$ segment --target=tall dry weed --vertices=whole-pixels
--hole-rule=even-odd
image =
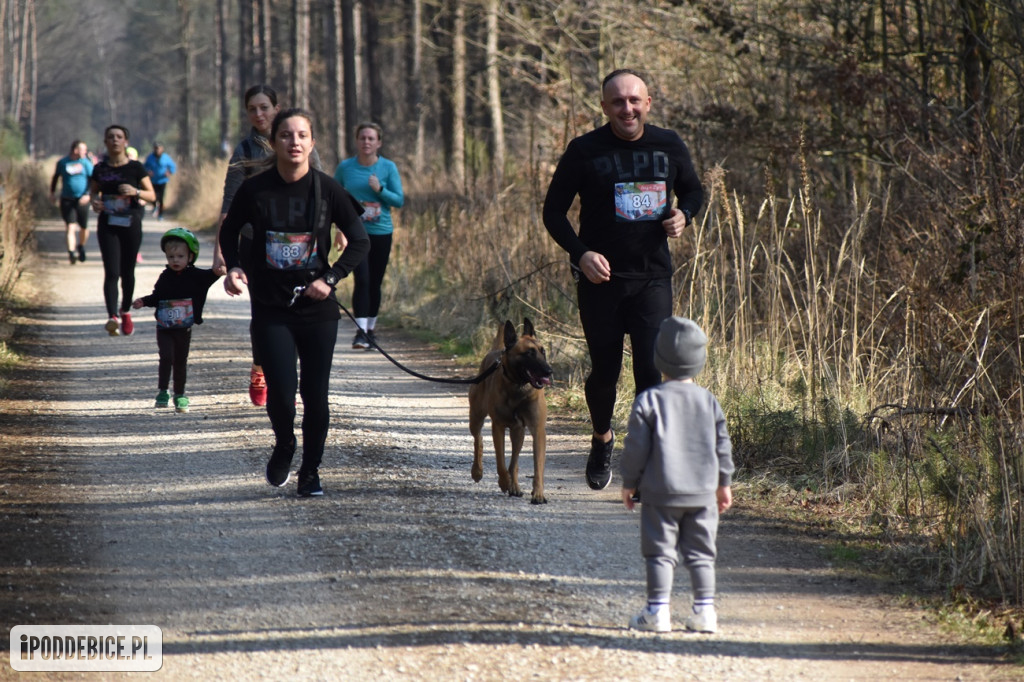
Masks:
[[[1020,284],[1020,267],[994,272],[975,271],[971,297],[958,296],[947,257],[963,233],[930,229],[943,218],[926,205],[915,206],[913,218],[893,209],[896,183],[883,173],[852,185],[841,209],[819,207],[810,170],[796,196],[783,198],[769,191],[757,202],[730,192],[724,168],[711,168],[704,178],[708,204],[689,233],[671,243],[676,267],[674,312],[697,320],[712,338],[708,366],[700,380],[719,396],[728,415],[738,464],[746,471],[773,470],[799,484],[858,498],[875,533],[913,546],[914,562],[925,562],[916,574],[964,580],[968,588],[1024,604],[1024,537],[1021,415],[1023,398],[1018,297],[1010,294],[1010,283]],[[471,339],[478,350],[488,345],[500,320],[532,316],[560,372],[559,391],[586,421],[580,388],[588,366],[566,255],[549,238],[539,217],[544,175],[538,166],[511,178],[501,193],[448,194],[423,178],[410,178],[388,281],[388,307],[440,334]],[[632,397],[627,358],[616,416],[621,429]]]
[[[41,164],[8,162],[0,170],[0,319],[5,318],[13,306],[12,293],[34,249],[33,228],[36,211],[43,210],[47,203],[47,188],[41,178]]]
[[[181,167],[169,185],[167,192],[168,215],[176,221],[201,231],[216,229],[219,219],[223,195],[224,181],[228,165],[226,159],[215,159],[201,162],[198,167]]]

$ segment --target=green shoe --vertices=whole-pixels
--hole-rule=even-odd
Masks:
[[[185,413],[189,411],[189,401],[187,397],[183,395],[176,395],[174,398],[174,404],[176,412]]]
[[[161,390],[157,395],[155,401],[155,408],[165,408],[169,406],[170,396],[167,390]]]

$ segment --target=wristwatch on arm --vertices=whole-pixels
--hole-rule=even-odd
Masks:
[[[337,276],[333,270],[328,270],[323,277],[324,280],[329,286],[334,287],[339,281]]]

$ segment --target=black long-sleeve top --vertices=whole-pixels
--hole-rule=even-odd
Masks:
[[[191,299],[192,323],[199,324],[203,323],[202,315],[210,286],[220,278],[209,269],[200,269],[191,264],[178,273],[168,267],[160,274],[154,286],[152,294],[142,297],[143,306],[158,308],[155,314],[156,320],[161,321],[161,302],[181,301],[187,299]],[[179,326],[192,326],[188,324]]]
[[[580,257],[587,251],[601,253],[609,262],[613,276],[634,279],[671,277],[672,267],[667,238],[662,222],[670,215],[675,194],[678,208],[691,217],[701,208],[703,191],[686,146],[676,132],[647,124],[640,140],[629,141],[618,138],[607,124],[571,141],[556,168],[544,202],[543,219],[546,228],[556,242],[569,253],[572,265],[578,266]],[[579,233],[575,231],[567,215],[577,194],[580,198]]]
[[[369,252],[370,243],[358,212],[362,208],[332,177],[313,169],[299,180],[288,184],[275,167],[244,181],[236,193],[220,231],[220,245],[227,268],[241,267],[246,274],[254,319],[282,320],[297,316],[311,320],[325,321],[340,318],[340,310],[331,296],[320,302],[301,295],[291,307],[294,287],[307,285],[332,270],[339,280],[347,276]],[[337,226],[346,236],[348,245],[332,265],[327,260],[332,245],[331,224]],[[319,211],[314,206],[314,173],[319,176],[321,199]]]

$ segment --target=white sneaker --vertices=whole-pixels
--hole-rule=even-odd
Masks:
[[[671,631],[671,619],[670,610],[667,605],[659,609],[655,612],[650,611],[646,605],[643,610],[637,615],[631,618],[628,628],[646,631],[661,632],[667,632]]]
[[[685,622],[685,627],[691,631],[706,633],[713,633],[717,631],[717,613],[714,606],[705,606],[699,611],[693,611],[687,618]]]

